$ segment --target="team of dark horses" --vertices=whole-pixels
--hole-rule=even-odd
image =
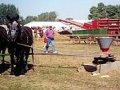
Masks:
[[[15,67],[20,67],[21,74],[23,74],[26,69],[27,71],[28,66],[27,61],[28,63],[28,59],[32,44],[33,44],[33,39],[32,30],[28,27],[23,26],[19,23],[18,19],[19,21],[19,15],[15,15],[14,17],[10,17],[8,14],[6,17],[9,22],[6,24],[8,29],[6,30],[4,27],[0,26],[0,52],[2,57],[2,61],[1,65],[3,66],[5,65],[5,61],[4,59],[6,51],[6,47],[7,48],[9,49],[7,50],[10,56],[10,63],[11,69],[10,74],[14,74],[14,71]]]

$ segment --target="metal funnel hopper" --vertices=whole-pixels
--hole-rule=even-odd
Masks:
[[[101,52],[107,52],[109,49],[113,41],[113,37],[99,37],[95,38],[97,39],[99,45],[101,50],[103,51]]]

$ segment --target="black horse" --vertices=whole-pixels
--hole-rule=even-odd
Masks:
[[[4,62],[5,53],[7,45],[7,32],[5,28],[1,26],[0,27],[0,51],[1,55],[0,53],[0,59],[2,56],[2,65],[6,64]]]
[[[18,23],[19,15],[14,16],[16,17],[11,17],[7,15],[8,16],[6,16],[9,21],[8,25],[7,23],[8,29],[8,52],[10,53],[11,67],[11,74],[14,74],[14,66],[15,64],[17,68],[18,67],[22,68],[21,74],[25,72],[23,71],[27,69],[27,61],[29,56],[30,50],[31,47],[33,43],[33,39],[32,30],[28,27],[21,26],[19,22]]]

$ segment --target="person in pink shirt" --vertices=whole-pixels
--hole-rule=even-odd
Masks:
[[[54,37],[54,32],[52,28],[52,26],[51,26],[48,28],[47,29],[45,32],[45,36],[47,40],[46,48],[45,52],[46,51],[47,54],[48,52],[48,50],[50,43],[52,47],[52,51],[53,53],[57,53],[57,51],[55,50]]]

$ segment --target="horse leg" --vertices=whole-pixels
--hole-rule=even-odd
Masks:
[[[10,55],[10,60],[11,66],[11,70],[10,74],[13,75],[14,75],[14,62],[15,64],[14,59],[14,48],[8,48],[8,51]]]
[[[25,72],[25,68],[24,55],[24,50],[21,50],[20,58],[20,62],[21,74],[24,74]]]
[[[16,65],[19,65],[20,57],[20,52],[21,48],[17,47],[16,50],[15,54],[16,58]]]
[[[25,59],[25,69],[28,70],[29,69],[28,66],[28,60],[29,56],[30,48],[26,48]]]
[[[4,67],[5,63],[4,59],[5,57],[5,50],[2,50],[2,64]]]
[[[11,75],[15,74],[14,73],[14,54],[12,54],[10,55],[11,65]]]

